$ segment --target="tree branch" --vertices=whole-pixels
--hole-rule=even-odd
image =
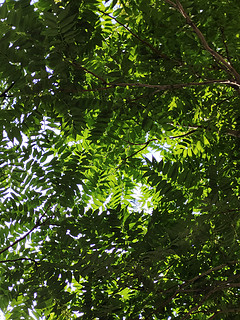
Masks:
[[[215,314],[208,319],[211,320],[213,319],[219,314],[235,313],[240,313],[240,308],[230,308],[232,309],[220,310],[214,313]]]
[[[180,138],[190,135],[198,130],[199,129],[195,129],[193,130],[192,130],[184,134],[176,136],[171,136],[168,138],[173,139]]]
[[[186,20],[187,24],[191,25],[190,26],[196,34],[206,51],[207,51],[219,62],[227,69],[228,73],[234,77],[236,81],[240,84],[240,75],[234,68],[229,61],[226,60],[219,54],[210,47],[204,36],[197,26],[194,23],[184,9],[182,5],[179,0],[178,0],[174,3],[173,1],[169,0],[163,0],[168,3],[181,13],[181,14]]]
[[[15,262],[24,260],[34,262],[37,266],[38,262],[37,261],[31,258],[25,258],[24,257],[20,258],[7,260],[0,260],[0,263],[4,263]]]
[[[156,141],[158,139],[152,139],[148,141],[143,144],[144,146],[138,150],[134,152],[130,155],[122,159],[122,163],[116,168],[120,168],[121,167],[123,163],[125,163],[127,159],[131,158],[143,150],[148,146],[150,142]]]
[[[119,87],[128,87],[126,86],[133,87],[140,87],[149,88],[158,89],[158,91],[162,91],[171,90],[180,89],[188,87],[197,86],[201,86],[215,84],[220,84],[232,86],[233,85],[237,86],[236,85],[240,87],[236,82],[234,82],[227,80],[206,80],[208,81],[196,82],[183,83],[175,84],[160,85],[154,84],[134,83],[108,83],[107,85]]]
[[[78,90],[74,89],[64,88],[60,89],[61,92],[68,93],[73,93],[90,92],[97,92],[107,90],[114,88],[116,88],[116,85],[108,85],[108,83],[106,87],[101,87],[90,89],[82,89]]]
[[[135,143],[128,141],[124,139],[122,140],[124,141],[130,145],[139,145],[137,146],[144,145],[145,147],[146,143],[148,143],[154,141],[158,141],[158,139],[152,139],[149,141],[142,143]]]
[[[205,296],[203,298],[197,305],[191,308],[183,318],[180,319],[182,320],[186,320],[194,311],[199,309],[199,307],[201,307],[206,300],[217,290],[214,289],[212,290]]]
[[[226,85],[236,88],[240,88],[240,84],[233,82],[229,80],[206,80],[208,81],[197,82],[181,83],[177,84],[173,84],[161,85],[155,84],[133,83],[106,83],[106,87],[102,87],[90,89],[73,90],[69,89],[60,89],[61,91],[66,92],[72,93],[87,92],[97,92],[99,91],[106,90],[118,87],[132,87],[145,88],[158,89],[153,93],[155,94],[160,91],[175,90],[189,87],[200,86],[219,84]]]
[[[228,129],[226,132],[227,135],[229,135],[233,136],[237,138],[240,138],[240,131],[238,130],[234,130]]]
[[[50,202],[47,208],[44,212],[40,217],[37,222],[26,234],[19,238],[11,244],[5,248],[0,251],[0,255],[1,254],[8,250],[12,247],[18,243],[23,240],[37,228],[42,225],[46,223],[50,218],[46,219],[45,221],[41,222],[42,219],[46,214],[51,205],[51,202]]]
[[[228,48],[226,38],[225,40],[224,29],[222,26],[220,29],[222,37],[223,42],[225,49],[227,58],[230,63],[231,63],[231,59],[230,57]]]
[[[236,260],[234,261],[230,261],[224,264],[222,264],[218,266],[211,268],[208,270],[193,278],[186,283],[186,286],[207,275],[215,271],[217,271],[225,267],[230,265],[239,264],[240,262],[240,260]]]

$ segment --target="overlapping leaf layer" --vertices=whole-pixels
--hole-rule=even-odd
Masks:
[[[94,319],[98,320],[211,319],[239,319],[239,264],[240,260],[239,239],[240,224],[239,181],[240,131],[239,124],[240,64],[239,1],[173,0],[110,0],[106,2],[99,0],[55,0],[21,1],[5,0],[0,7],[0,126],[1,130],[0,157],[0,308],[8,319]]]

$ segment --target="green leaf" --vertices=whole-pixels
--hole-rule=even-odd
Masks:
[[[238,318],[239,300],[237,295],[239,267],[239,149],[239,102],[240,64],[238,55],[240,44],[238,31],[240,23],[240,1],[234,1],[181,1],[181,10],[168,1],[52,1],[6,0],[0,6],[0,130],[0,221],[0,306],[8,319],[90,319],[191,319],[206,319],[215,316],[223,319]]]

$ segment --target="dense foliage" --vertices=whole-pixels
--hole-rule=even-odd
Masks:
[[[240,48],[240,0],[125,0],[104,2],[100,0],[37,0],[6,0],[0,7],[0,75],[1,98],[0,121],[1,131],[0,154],[0,207],[0,308],[8,319],[94,319],[105,320],[124,319],[128,320],[179,319],[239,319],[240,269],[239,233],[240,229],[239,175],[240,151],[240,110],[239,106],[240,80],[239,52]]]

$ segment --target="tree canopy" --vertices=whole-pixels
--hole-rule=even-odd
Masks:
[[[100,320],[239,319],[240,269],[239,233],[240,229],[239,175],[240,153],[240,64],[239,60],[240,40],[240,0],[108,0],[36,0],[6,0],[0,6],[0,124],[1,128],[0,157],[0,308],[8,319],[67,319]]]

